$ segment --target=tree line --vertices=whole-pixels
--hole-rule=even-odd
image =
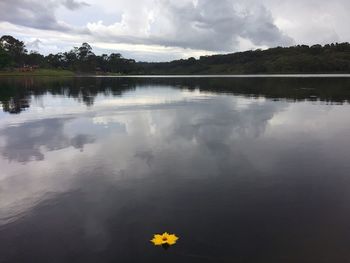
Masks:
[[[135,60],[123,58],[121,54],[117,53],[97,55],[92,51],[92,47],[87,43],[83,43],[80,47],[75,47],[71,50],[67,52],[62,52],[45,56],[34,51],[28,52],[23,41],[21,41],[9,35],[5,35],[0,38],[0,69],[9,69],[20,68],[26,66],[38,66],[42,68],[55,69],[64,69],[76,72],[94,72],[98,71],[103,72],[115,72],[127,74],[135,70]]]
[[[202,56],[198,59],[192,58],[176,60],[169,62],[136,62],[135,60],[125,58],[119,53],[96,55],[88,43],[83,43],[80,47],[76,47],[69,51],[45,56],[33,51],[27,52],[24,42],[7,35],[0,38],[0,69],[11,69],[25,65],[37,65],[43,68],[61,69],[65,69],[77,72],[95,72],[106,73],[108,72],[126,74],[260,74],[283,73],[350,73],[350,45],[348,42],[323,45],[298,45],[290,47],[278,47],[265,50],[253,50],[222,55]]]

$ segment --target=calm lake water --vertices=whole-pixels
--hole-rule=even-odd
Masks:
[[[0,262],[20,263],[189,262],[276,262],[339,263],[350,261],[350,78],[70,78],[64,79],[42,78],[1,78],[0,86]],[[177,244],[167,250],[152,245],[149,241],[155,233],[165,232],[176,233],[180,238]]]

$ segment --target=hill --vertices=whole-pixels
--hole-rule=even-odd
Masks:
[[[350,73],[350,43],[337,43],[322,46],[318,45],[311,46],[301,45],[289,47],[278,47],[265,50],[260,50],[241,52],[223,55],[203,56],[200,59],[190,58],[186,60],[178,60],[170,62],[160,63],[140,63],[139,70],[146,74],[266,74],[289,73]]]

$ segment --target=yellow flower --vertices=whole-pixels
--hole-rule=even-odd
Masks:
[[[178,237],[174,234],[170,234],[166,232],[162,234],[155,234],[153,239],[150,241],[156,246],[167,246],[174,245],[178,239]]]

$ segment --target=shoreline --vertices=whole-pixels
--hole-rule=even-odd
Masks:
[[[65,76],[71,77],[77,75],[73,72],[68,70],[63,70],[43,69],[38,69],[34,71],[23,72],[17,71],[0,71],[0,77],[14,77],[19,76],[17,77],[27,76],[31,76],[29,77],[36,76],[41,76],[45,77],[45,76],[49,77],[54,76],[52,77],[58,76],[56,77]]]
[[[181,75],[183,74],[175,75],[165,75],[167,74],[161,75],[120,75],[116,76],[110,75],[77,75],[77,77],[91,77],[106,78],[110,77],[123,78],[323,78],[321,77],[338,78],[340,77],[345,78],[350,78],[350,74],[330,74],[325,74],[215,74],[205,74]]]
[[[330,78],[350,78],[350,73],[282,73],[260,74],[144,74],[146,75],[137,74],[123,75],[118,73],[98,74],[88,73],[84,74],[67,70],[40,69],[30,72],[8,71],[0,71],[0,77],[80,77],[113,78],[323,78],[321,77]]]

